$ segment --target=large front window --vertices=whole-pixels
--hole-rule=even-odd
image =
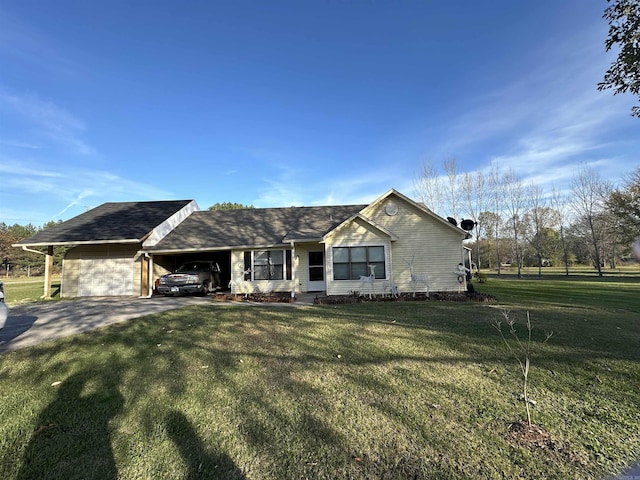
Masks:
[[[360,246],[358,247],[333,247],[333,270],[334,280],[359,280],[361,276],[368,276],[371,272],[370,266],[374,267],[375,279],[386,279],[384,248],[383,246]]]
[[[284,251],[280,250],[266,250],[264,251],[255,251],[253,254],[253,264],[254,280],[280,280],[284,279],[284,271],[285,261]]]

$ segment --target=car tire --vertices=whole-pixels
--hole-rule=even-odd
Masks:
[[[201,296],[205,296],[207,295],[209,290],[208,283],[207,281],[204,281],[202,285],[202,289],[200,293]]]

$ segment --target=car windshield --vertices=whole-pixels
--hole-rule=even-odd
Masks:
[[[195,262],[187,263],[182,265],[178,268],[177,272],[205,272],[209,270],[209,264],[205,263]]]

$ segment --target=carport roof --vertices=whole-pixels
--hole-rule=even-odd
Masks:
[[[301,242],[319,240],[328,232],[363,209],[367,205],[345,205],[339,206],[300,207],[201,211],[194,212],[171,232],[155,245],[144,249],[150,252],[208,251],[250,246],[261,247],[281,245],[294,241]]]
[[[153,229],[193,201],[191,200],[176,200],[174,201],[123,202],[114,202],[106,203],[60,224],[44,229],[33,236],[17,242],[15,246],[36,246],[59,245],[85,243],[141,242],[151,233]]]

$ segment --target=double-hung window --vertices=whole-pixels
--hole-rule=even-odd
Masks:
[[[266,250],[262,251],[253,251],[253,276],[254,280],[281,280],[285,278],[285,256],[283,250]]]
[[[290,280],[292,273],[292,265],[291,250],[259,250],[255,251],[244,251],[244,281],[259,280]]]
[[[369,265],[374,267],[374,274],[376,279],[382,279],[386,278],[384,246],[359,246],[357,247],[333,247],[333,272],[334,280],[359,280],[361,276],[368,276],[371,272]]]

